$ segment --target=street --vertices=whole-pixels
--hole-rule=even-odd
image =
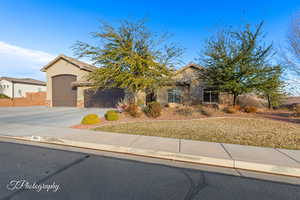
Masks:
[[[86,151],[78,152],[72,151],[68,148],[55,149],[47,147],[32,146],[27,144],[20,144],[3,141],[0,144],[0,199],[18,199],[22,200],[47,199],[60,199],[64,200],[85,199],[120,199],[125,200],[130,199],[147,200],[160,199],[164,200],[169,199],[179,200],[184,199],[250,199],[281,199],[300,199],[300,185],[286,182],[259,180],[260,175],[256,175],[258,178],[250,178],[241,175],[241,173],[230,169],[216,168],[206,166],[201,169],[194,168],[184,163],[173,165],[171,161],[164,161],[148,162],[149,159],[130,156],[117,156],[111,153],[98,153]],[[293,180],[297,183],[297,179],[289,178]],[[270,178],[273,175],[266,175]]]

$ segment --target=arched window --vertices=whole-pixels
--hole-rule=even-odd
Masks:
[[[168,103],[182,103],[182,91],[180,89],[176,88],[171,88],[173,89],[169,89],[168,92]]]

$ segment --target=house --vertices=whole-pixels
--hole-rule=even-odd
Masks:
[[[29,78],[18,78],[4,77],[0,77],[0,94],[3,94],[11,98],[26,97],[26,93],[29,92],[39,92],[46,91],[46,84],[45,82]]]
[[[294,109],[294,107],[298,104],[300,104],[300,96],[289,96],[291,97],[287,97],[283,99],[282,104],[283,105],[279,106],[283,108]]]
[[[61,54],[40,70],[46,73],[47,81],[47,103],[49,107],[56,106],[91,107],[115,107],[118,102],[128,94],[125,90],[118,88],[107,89],[94,91],[90,82],[87,81],[88,74],[98,68],[94,66]],[[212,89],[206,88],[203,82],[198,78],[202,68],[196,64],[189,64],[178,70],[174,75],[175,84],[166,85],[154,93],[140,93],[138,96],[142,101],[147,102],[155,100],[159,102],[163,105],[170,103],[181,104],[219,103],[225,99],[226,95],[220,94]]]

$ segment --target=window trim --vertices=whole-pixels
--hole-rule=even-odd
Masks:
[[[219,98],[220,94],[217,90],[208,88],[204,88],[203,90],[202,88],[202,100],[203,104],[214,104],[219,103]],[[212,93],[216,93],[217,95],[217,101],[212,101],[213,97],[212,99]],[[204,95],[206,94],[204,93],[209,93],[209,101],[205,101]]]
[[[176,87],[177,88],[171,88],[167,90],[168,99],[168,103],[175,103],[182,104],[183,100],[182,90]],[[170,99],[170,95],[172,95],[171,97]],[[179,99],[179,101],[176,100]],[[171,102],[170,100],[171,98]]]

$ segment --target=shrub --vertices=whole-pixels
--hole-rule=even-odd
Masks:
[[[114,110],[108,110],[105,115],[105,119],[109,121],[114,121],[119,119],[119,114]]]
[[[144,111],[147,116],[155,118],[160,116],[161,114],[162,109],[160,104],[157,102],[151,102],[145,107]]]
[[[4,94],[0,94],[0,99],[10,99],[10,97]]]
[[[238,111],[236,106],[227,106],[229,107],[225,107],[224,110],[226,113],[233,114],[237,112]]]
[[[209,117],[214,115],[215,114],[214,110],[215,111],[214,109],[206,107],[201,106],[200,108],[199,108],[201,113],[204,115],[209,116]]]
[[[178,109],[174,112],[180,115],[187,116],[189,116],[193,114],[193,109],[189,107],[183,107]]]
[[[248,113],[253,113],[257,112],[257,108],[253,106],[245,106],[244,109],[245,112]]]
[[[126,112],[133,117],[140,117],[141,115],[142,114],[138,105],[132,103],[126,108]]]
[[[300,104],[296,104],[295,107],[294,111],[295,109],[295,112],[296,116],[300,116]]]
[[[237,100],[237,103],[240,107],[251,106],[259,108],[264,106],[263,105],[262,99],[257,98],[256,96],[246,95],[241,95],[243,96],[239,96]]]
[[[101,122],[100,117],[99,119],[98,115],[94,114],[89,114],[87,115],[82,119],[81,124],[88,125],[96,124]]]
[[[123,98],[125,99],[122,99],[118,102],[117,107],[117,108],[119,112],[123,112],[126,111],[126,110],[128,107],[130,103],[128,102],[130,102],[128,98]]]
[[[141,107],[144,106],[144,101],[142,99],[138,99],[137,101],[137,105]]]
[[[219,108],[219,104],[215,103],[211,103],[213,104],[209,104],[205,105],[205,107],[216,110],[217,110],[221,109]]]
[[[241,110],[241,106],[240,105],[236,105],[232,107],[237,111],[240,111]]]

